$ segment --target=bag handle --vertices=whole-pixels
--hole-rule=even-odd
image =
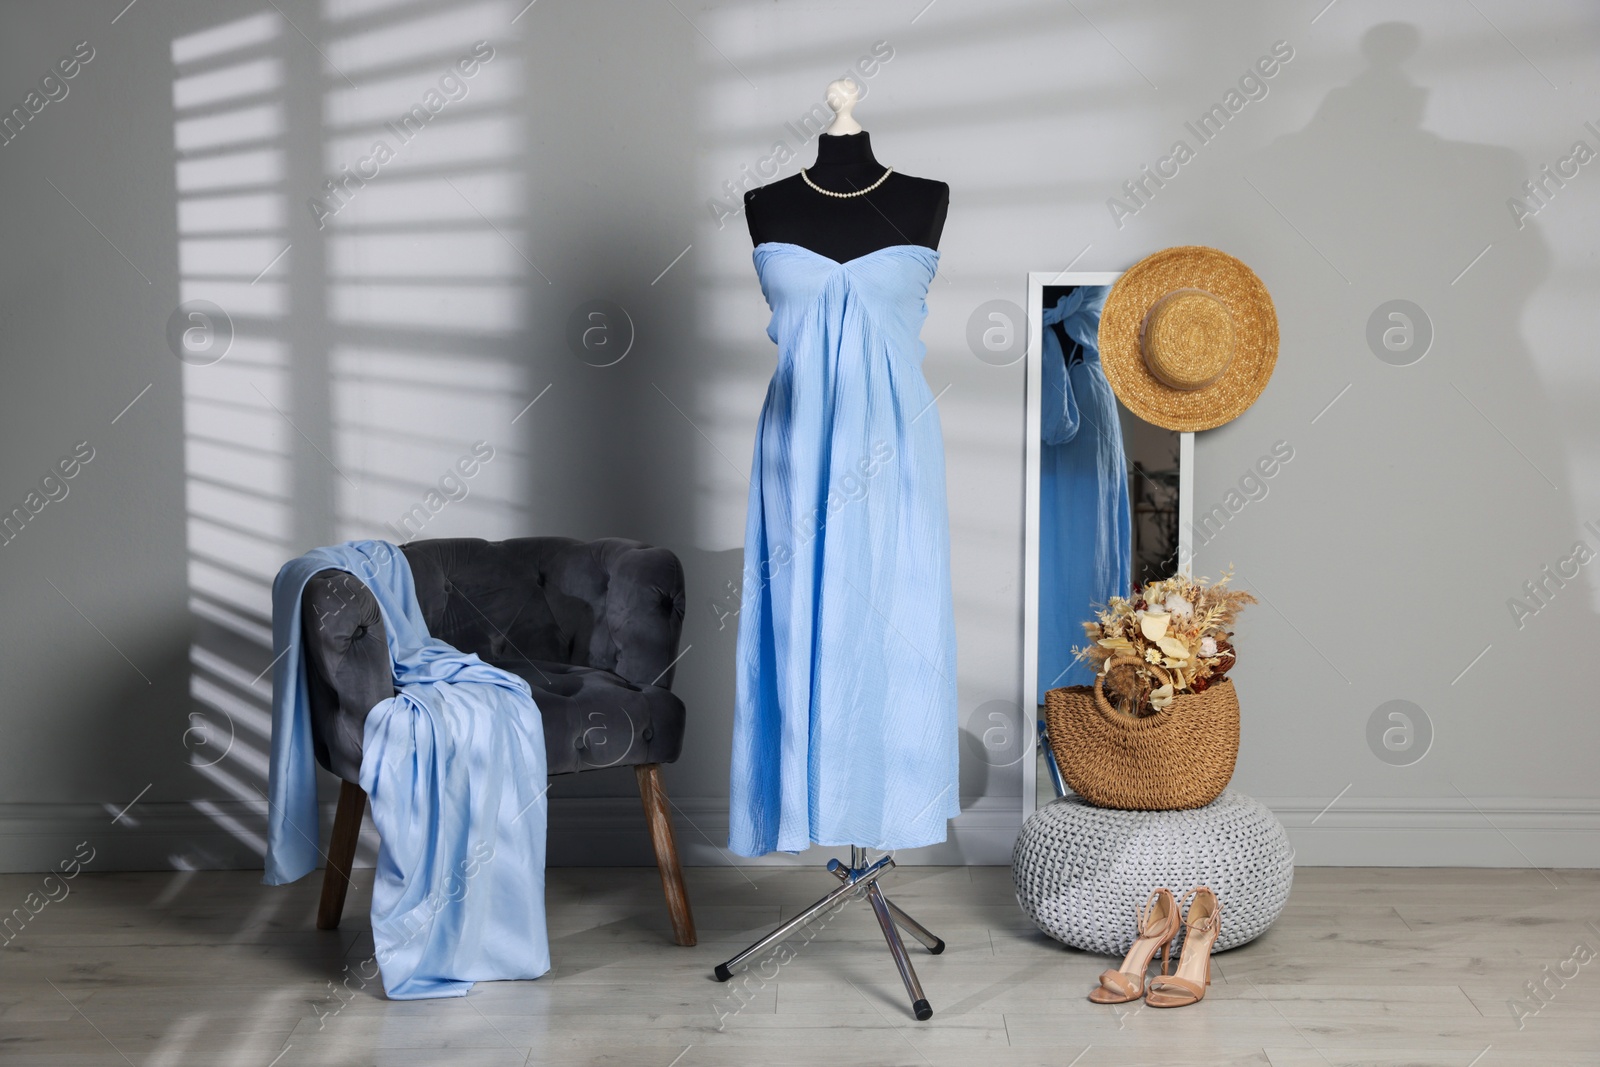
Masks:
[[[1105,698],[1103,690],[1104,681],[1111,670],[1119,667],[1144,665],[1154,673],[1166,684],[1170,684],[1171,680],[1159,666],[1148,664],[1138,656],[1126,655],[1112,658],[1106,662],[1104,669],[1096,675],[1093,688],[1095,703],[1102,713],[1116,721],[1126,720],[1127,716],[1115,709]]]

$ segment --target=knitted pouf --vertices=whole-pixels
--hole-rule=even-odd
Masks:
[[[1079,949],[1122,957],[1135,939],[1135,913],[1155,887],[1166,886],[1177,898],[1194,885],[1209,885],[1217,895],[1222,909],[1220,934],[1214,952],[1241,946],[1263,933],[1283,910],[1291,889],[1294,855],[1284,828],[1264,804],[1228,789],[1212,804],[1197,809],[1149,812],[1098,808],[1070,793],[1033,813],[1025,824],[1014,847],[1012,871],[1019,906],[1047,935]]]

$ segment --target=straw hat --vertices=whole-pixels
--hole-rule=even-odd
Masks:
[[[1115,394],[1131,412],[1148,422],[1177,431],[1207,430],[1236,418],[1256,400],[1270,377],[1277,357],[1278,327],[1272,300],[1261,280],[1242,262],[1218,250],[1201,246],[1167,248],[1140,261],[1119,278],[1106,298],[1098,330],[1102,367]]]

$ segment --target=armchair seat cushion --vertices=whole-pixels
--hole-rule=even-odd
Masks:
[[[527,680],[541,715],[549,775],[620,766],[674,762],[681,753],[686,719],[685,704],[669,690],[655,686],[636,686],[610,671],[555,662],[519,660],[485,661]],[[344,770],[348,780],[356,781],[361,761],[363,739],[358,732],[359,722],[340,716],[322,733],[328,745],[328,764]]]
[[[549,774],[561,774],[608,767],[674,762],[681,753],[686,717],[684,703],[669,690],[655,686],[638,686],[607,670],[546,661],[502,660],[491,664],[526,679],[542,716]]]

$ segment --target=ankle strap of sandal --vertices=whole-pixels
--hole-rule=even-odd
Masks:
[[[1151,936],[1151,926],[1155,919],[1155,912],[1157,904],[1164,893],[1170,897],[1170,891],[1159,886],[1148,895],[1146,902],[1136,911],[1136,936],[1141,938]]]
[[[1179,911],[1182,916],[1186,932],[1186,942],[1189,935],[1204,936],[1220,929],[1221,901],[1208,886],[1195,886],[1185,892],[1179,902]],[[1199,890],[1205,890],[1212,898],[1213,908],[1209,915],[1190,921],[1188,914]]]

